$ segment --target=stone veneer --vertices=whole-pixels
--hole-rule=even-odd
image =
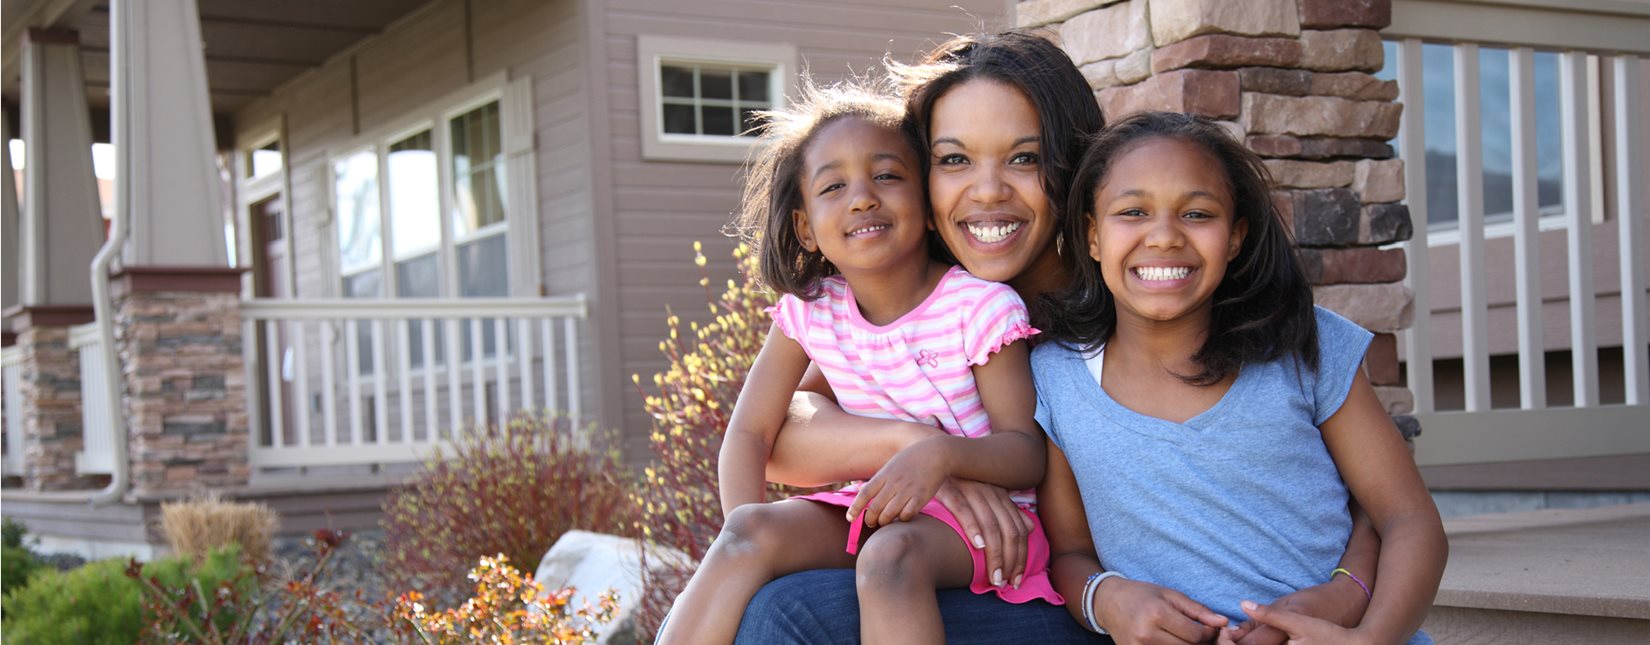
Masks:
[[[91,321],[90,307],[41,306],[21,308],[12,318],[20,330],[15,341],[22,353],[21,378],[22,409],[14,412],[22,416],[23,450],[23,484],[26,489],[39,491],[87,488],[96,484],[90,479],[79,476],[76,471],[76,456],[83,448],[83,422],[81,404],[81,379],[78,352],[69,347],[69,327]]]
[[[1342,314],[1377,334],[1366,358],[1367,373],[1389,413],[1404,416],[1413,410],[1413,394],[1400,385],[1395,333],[1411,325],[1413,293],[1401,284],[1406,271],[1404,250],[1378,248],[1411,237],[1412,226],[1404,197],[1402,164],[1388,141],[1397,134],[1401,111],[1395,82],[1375,79],[1384,57],[1378,30],[1390,24],[1390,0],[1024,0],[1017,5],[1019,26],[1043,28],[1059,41],[1093,87],[1108,122],[1135,111],[1162,110],[1192,113],[1215,119],[1262,156],[1276,183],[1275,201],[1291,226],[1318,303]],[[1399,419],[1407,435],[1417,430],[1411,419]]]
[[[124,403],[129,441],[132,493],[140,497],[172,495],[196,490],[245,487],[249,478],[246,391],[239,298],[240,277],[237,269],[127,268],[114,282],[115,334],[125,392]]]

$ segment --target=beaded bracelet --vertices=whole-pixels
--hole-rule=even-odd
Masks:
[[[1338,574],[1344,574],[1361,588],[1365,593],[1367,599],[1372,599],[1372,591],[1364,582],[1344,567],[1337,568],[1332,571],[1331,579]]]
[[[1105,571],[1091,574],[1086,581],[1083,593],[1083,611],[1084,617],[1090,630],[1100,635],[1109,635],[1109,632],[1098,624],[1093,607],[1093,600],[1099,585],[1106,579],[1112,577],[1127,578],[1117,571]]]

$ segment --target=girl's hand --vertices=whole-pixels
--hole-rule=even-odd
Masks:
[[[1327,621],[1276,607],[1263,606],[1248,600],[1241,602],[1242,609],[1254,620],[1285,633],[1289,645],[1340,644],[1356,644],[1368,642],[1358,631],[1348,629]],[[1226,634],[1222,634],[1220,643],[1231,643]]]
[[[1329,621],[1344,627],[1356,627],[1360,622],[1368,604],[1368,597],[1353,583],[1341,577],[1334,577],[1328,582],[1300,590],[1282,597],[1272,603],[1270,607]],[[1277,645],[1287,641],[1287,635],[1277,628],[1249,619],[1234,630],[1227,630],[1221,637],[1223,643],[1229,641],[1238,645]]]
[[[1213,641],[1229,620],[1177,591],[1149,583],[1113,576],[1103,581],[1095,592],[1097,619],[1119,645],[1201,643]]]
[[[968,480],[950,478],[941,486],[936,497],[954,516],[975,547],[984,550],[987,571],[992,572],[991,578],[1005,580],[1017,587],[1024,573],[1028,551],[1027,544],[1032,527],[1031,521],[1011,499],[1007,490],[999,486]]]
[[[860,488],[846,515],[850,523],[864,509],[867,527],[885,526],[896,521],[907,521],[915,518],[949,476],[949,469],[942,444],[938,442],[949,437],[935,437],[912,445],[899,452]]]

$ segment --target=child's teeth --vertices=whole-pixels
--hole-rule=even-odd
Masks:
[[[968,224],[968,229],[973,236],[983,242],[992,243],[1001,241],[1021,227],[1023,223],[1016,222],[1007,224],[993,225]]]
[[[1190,271],[1189,267],[1138,267],[1136,272],[1142,280],[1155,281],[1175,280],[1184,278],[1188,275]]]

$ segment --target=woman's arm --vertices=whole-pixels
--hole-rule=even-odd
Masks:
[[[791,400],[786,421],[776,438],[766,471],[768,481],[802,487],[812,487],[847,481],[868,479],[900,450],[927,437],[943,435],[943,431],[935,427],[918,423],[865,417],[844,412],[836,403],[829,387],[818,367],[811,365]]]
[[[914,518],[950,476],[1017,489],[1033,487],[1042,479],[1046,455],[1041,434],[1034,420],[1035,392],[1031,379],[1027,343],[1017,342],[1002,347],[989,361],[973,368],[977,388],[991,427],[990,436],[971,438],[948,435],[927,438],[899,452],[861,488],[847,515],[852,517],[865,508],[867,525],[878,526]]]
[[[1226,619],[1177,591],[1148,583],[1113,577],[1100,582],[1094,596],[1093,611],[1097,622],[1121,645],[1148,642],[1204,643],[1214,638]],[[1097,557],[1076,480],[1062,451],[1050,441],[1047,446],[1047,470],[1044,481],[1038,489],[1039,515],[1051,549],[1051,582],[1066,601],[1066,609],[1080,625],[1088,626],[1082,603],[1088,578],[1103,570]]]
[[[1349,642],[1389,643],[1402,641],[1418,630],[1437,592],[1449,549],[1438,512],[1403,441],[1364,375],[1358,373],[1345,403],[1321,428],[1324,441],[1352,495],[1368,513],[1381,540],[1377,570],[1380,581],[1360,626],[1348,633],[1317,621],[1301,620],[1287,612],[1256,607],[1252,615],[1287,632],[1294,639]]]
[[[800,345],[780,332],[777,327],[772,329],[752,366],[734,407],[719,455],[718,468],[720,496],[724,517],[739,505],[763,502],[766,484],[763,474],[775,437],[786,414],[790,396],[808,366],[808,357]]]

